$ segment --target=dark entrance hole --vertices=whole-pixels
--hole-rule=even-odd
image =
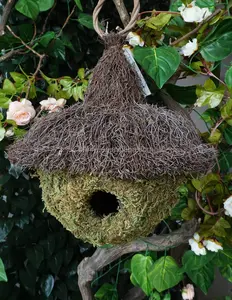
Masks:
[[[117,213],[118,211],[119,204],[118,200],[115,195],[102,191],[98,191],[94,193],[93,193],[90,199],[90,204],[92,209],[95,213],[97,215],[101,217],[106,216],[113,213]]]

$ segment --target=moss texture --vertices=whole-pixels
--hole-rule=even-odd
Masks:
[[[70,231],[78,238],[97,246],[108,244],[119,244],[137,239],[146,236],[152,232],[155,227],[160,221],[169,216],[170,211],[177,201],[177,196],[176,189],[186,179],[182,176],[174,178],[168,177],[160,177],[154,180],[146,181],[141,180],[135,181],[120,180],[88,175],[84,176],[72,176],[65,173],[46,173],[38,171],[43,192],[43,197],[47,210],[62,223],[65,228]],[[96,215],[91,207],[90,202],[91,196],[98,191],[103,191],[115,195],[120,203],[120,207],[116,213],[101,217]]]

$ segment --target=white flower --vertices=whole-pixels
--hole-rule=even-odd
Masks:
[[[7,112],[7,119],[12,120],[14,120],[18,126],[22,126],[27,125],[30,121],[30,120],[34,118],[36,114],[35,110],[30,101],[26,99],[22,99],[20,102],[16,101],[10,103],[9,108]]]
[[[209,10],[208,8],[201,8],[195,5],[195,2],[197,1],[192,1],[191,3],[186,6],[183,3],[181,7],[178,8],[185,22],[189,22],[190,23],[195,22],[199,23],[206,19],[207,18],[212,14]]]
[[[206,255],[206,250],[202,243],[201,243],[199,234],[197,233],[195,233],[193,237],[194,238],[189,240],[189,245],[191,246],[191,250],[197,255]]]
[[[10,127],[10,128],[6,130],[5,135],[5,137],[9,138],[10,137],[14,136],[14,134],[13,127]]]
[[[46,110],[50,112],[54,112],[59,110],[59,109],[64,107],[66,103],[66,100],[62,98],[57,100],[54,98],[49,98],[46,100],[44,100],[40,102],[41,106],[41,110]]]
[[[144,42],[140,36],[136,33],[134,32],[130,32],[127,36],[126,40],[128,41],[128,42],[132,47],[139,46],[143,47],[145,43]]]
[[[191,41],[190,41],[184,46],[180,49],[180,53],[185,56],[190,57],[194,52],[198,50],[198,42],[196,38],[195,38]]]
[[[185,300],[193,300],[195,295],[194,288],[195,287],[191,284],[188,284],[183,288],[182,293],[182,299]]]
[[[230,196],[224,203],[225,214],[231,217],[232,217],[232,196]]]
[[[207,239],[209,240],[205,240],[204,239],[203,244],[207,249],[208,250],[214,252],[218,252],[219,250],[223,250],[223,248],[221,244],[216,240],[212,239]]]

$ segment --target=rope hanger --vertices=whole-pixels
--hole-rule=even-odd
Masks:
[[[137,21],[139,12],[140,12],[140,0],[134,0],[134,7],[132,12],[130,21],[126,27],[121,31],[117,34],[123,35],[129,32],[135,25]],[[98,3],[93,12],[93,23],[95,31],[96,31],[101,38],[105,35],[105,32],[100,28],[99,23],[99,14],[106,0],[99,0]]]

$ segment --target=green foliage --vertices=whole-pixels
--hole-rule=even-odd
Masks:
[[[136,47],[134,51],[134,55],[136,60],[153,80],[154,80],[159,88],[162,88],[167,81],[176,71],[180,63],[180,56],[174,48],[170,47],[150,48],[146,48]]]
[[[117,289],[113,285],[106,283],[107,284],[103,284],[101,287],[94,296],[95,296],[96,299],[105,300],[118,300],[118,296]]]
[[[2,260],[0,257],[0,281],[7,282],[8,281],[7,276],[6,274],[4,265]]]

